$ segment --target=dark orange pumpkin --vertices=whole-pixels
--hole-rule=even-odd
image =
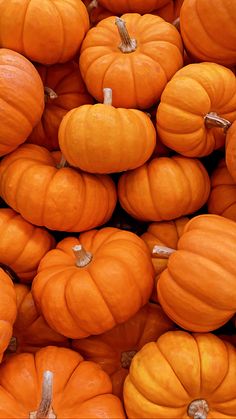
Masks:
[[[100,4],[108,10],[112,11],[115,15],[120,15],[124,13],[131,13],[129,12],[143,14],[148,13],[154,10],[163,6],[169,2],[169,0],[144,0],[146,1],[140,0],[99,0],[99,4]]]
[[[3,356],[4,351],[6,350],[9,343],[12,335],[13,325],[17,315],[16,294],[14,289],[14,285],[9,275],[0,267],[0,294],[1,298],[0,303],[0,363]]]
[[[227,133],[225,149],[226,159],[226,165],[230,174],[236,183],[236,120],[229,129]]]

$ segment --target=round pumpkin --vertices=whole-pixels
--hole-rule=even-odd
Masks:
[[[116,15],[120,15],[123,13],[138,13],[143,14],[148,13],[154,10],[163,6],[169,2],[169,0],[145,0],[145,2],[142,0],[128,0],[130,1],[124,0],[99,0],[99,4],[100,4],[105,8],[109,10],[115,14]]]
[[[219,163],[217,167],[212,174],[211,179],[211,190],[208,201],[208,212],[214,214],[220,215],[226,218],[236,221],[236,184],[229,172],[226,166],[224,158]]]
[[[156,221],[171,220],[194,212],[201,208],[207,200],[210,190],[210,180],[205,168],[199,160],[178,156],[166,157],[155,158],[137,169],[122,174],[119,180],[118,187],[118,195],[121,206],[133,217],[145,221]]]
[[[180,15],[180,23],[181,33],[186,49],[198,60],[218,63],[227,66],[232,66],[236,64],[236,3],[229,0],[207,0],[184,0]]]
[[[229,129],[227,133],[225,150],[226,164],[228,170],[230,174],[236,183],[236,120]]]
[[[43,418],[57,419],[111,418],[124,419],[125,417],[120,400],[112,394],[112,384],[107,374],[95,363],[84,361],[81,355],[69,349],[49,346],[41,349],[35,354],[27,353],[17,354],[8,358],[0,367],[0,418],[8,419]]]
[[[39,0],[1,0],[0,5],[0,46],[11,49],[20,53],[33,61],[47,65],[66,62],[73,58],[78,51],[85,34],[89,28],[89,19],[86,7],[81,0],[70,0],[65,2],[64,0],[45,0],[43,3]]]
[[[225,144],[226,132],[230,125],[236,118],[236,78],[232,71],[218,64],[204,62],[200,63],[190,64],[184,67],[177,72],[166,86],[162,94],[160,103],[157,110],[157,131],[163,143],[180,154],[190,157],[197,157],[209,155],[214,150],[221,147]]]
[[[58,167],[53,157],[48,150],[43,147],[31,144],[25,144],[4,158],[0,164],[0,193],[5,202],[18,212],[28,221],[37,226],[44,226],[53,230],[77,232],[90,229],[102,224],[109,220],[116,205],[116,192],[114,183],[108,176],[102,175],[93,175],[78,171],[68,167]]]
[[[153,285],[154,271],[148,250],[144,242],[138,236],[133,233],[109,227],[98,230],[91,230],[80,235],[79,239],[72,237],[65,238],[58,244],[56,249],[48,252],[42,259],[32,285],[32,293],[37,306],[49,325],[58,332],[64,335],[75,339],[100,334],[129,319],[148,301]]]
[[[50,150],[54,150],[59,149],[58,138],[58,131],[61,120],[68,111],[79,106],[86,104],[93,103],[93,100],[87,91],[80,74],[79,68],[77,63],[71,61],[64,64],[56,64],[51,66],[37,65],[36,68],[39,73],[43,83],[45,91],[45,108],[41,120],[31,133],[27,140],[27,142],[43,146]]]
[[[86,105],[73,109],[65,115],[60,125],[59,132],[59,144],[62,152],[69,164],[87,172],[105,174],[124,171],[138,167],[145,163],[151,156],[156,144],[156,131],[150,119],[144,112],[134,109],[116,108],[112,106],[112,91],[108,88],[104,88],[104,104]]]
[[[236,390],[234,384],[236,373],[236,349],[229,343],[224,341],[212,334],[196,334],[192,335],[183,331],[169,331],[163,335],[155,342],[147,343],[133,358],[129,374],[124,385],[124,399],[126,411],[128,418],[144,419],[149,418],[170,418],[181,419],[185,418],[204,419],[231,419],[235,418],[236,406]]]
[[[39,122],[44,108],[44,94],[42,82],[34,66],[24,57],[16,52],[2,48],[0,50],[0,77],[1,103],[0,145],[0,157],[12,151],[25,141],[35,125]]]
[[[86,360],[93,361],[101,365],[104,371],[110,376],[113,387],[113,393],[122,399],[123,395],[123,387],[124,381],[128,373],[133,356],[148,342],[155,340],[162,334],[174,327],[173,323],[167,318],[159,305],[148,303],[135,315],[126,322],[118,325],[111,330],[98,336],[92,336],[84,339],[74,340],[72,343],[72,348],[78,351]]]
[[[186,224],[184,231],[178,242],[177,250],[171,253],[166,270],[161,273],[157,286],[158,298],[163,309],[172,320],[183,328],[195,332],[206,332],[214,330],[225,324],[236,313],[236,268],[235,264],[236,222],[217,215],[207,214],[194,217]]]
[[[82,75],[88,90],[99,102],[103,102],[103,88],[110,87],[113,92],[113,106],[118,107],[147,109],[157,102],[167,82],[183,64],[183,50],[181,38],[176,28],[157,16],[147,14],[143,16],[136,13],[131,13],[120,16],[122,18],[109,17],[99,22],[97,26],[88,31],[82,45],[79,63]]]
[[[5,351],[10,341],[12,335],[13,325],[16,318],[17,313],[16,296],[13,283],[9,275],[0,267],[0,293],[1,297],[0,304],[0,363],[2,359],[4,351]]]

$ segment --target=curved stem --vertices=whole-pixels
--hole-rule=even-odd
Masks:
[[[169,258],[171,254],[175,252],[177,250],[175,249],[163,246],[156,245],[153,247],[152,254],[152,255],[157,257],[158,258]]]
[[[103,88],[103,93],[104,97],[103,104],[110,105],[112,105],[112,89],[110,88]]]
[[[136,39],[131,39],[126,27],[125,21],[123,19],[116,17],[115,24],[117,25],[121,40],[122,41],[120,45],[119,44],[119,49],[124,53],[129,53],[134,52],[137,48],[137,43]]]
[[[67,164],[67,162],[64,156],[62,154],[60,162],[58,163],[56,167],[59,169],[64,168]]]
[[[91,12],[93,9],[98,7],[98,2],[97,0],[93,0],[88,4],[87,9],[88,13],[92,13]]]
[[[45,371],[43,375],[42,394],[40,403],[38,409],[34,412],[30,412],[29,418],[32,419],[56,419],[56,416],[53,411],[52,406],[53,383],[53,373],[50,371]]]
[[[91,253],[87,252],[86,251],[83,247],[82,245],[75,245],[72,249],[76,258],[76,266],[80,268],[82,268],[88,265],[91,261],[93,257]]]
[[[48,98],[53,100],[57,98],[58,98],[58,96],[54,90],[52,88],[45,86],[44,89],[45,97],[46,101]]]
[[[204,116],[205,124],[205,126],[210,129],[210,128],[217,127],[223,128],[224,132],[225,132],[230,128],[231,124],[231,122],[217,115],[217,113],[213,112],[211,112]]]
[[[207,419],[207,415],[209,411],[209,407],[207,401],[203,399],[202,400],[198,399],[200,400],[195,400],[192,402],[191,403],[188,408],[188,412],[187,412],[189,416],[194,418],[195,419]]]
[[[126,351],[121,354],[121,364],[122,368],[129,369],[131,363],[133,358],[137,352],[136,350],[131,350],[133,351]]]

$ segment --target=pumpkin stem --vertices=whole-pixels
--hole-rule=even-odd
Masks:
[[[91,253],[87,252],[86,251],[83,247],[82,245],[75,245],[72,249],[76,258],[76,266],[80,268],[82,268],[88,265],[91,261],[93,257]]]
[[[213,112],[211,112],[204,116],[205,122],[205,126],[210,129],[210,128],[217,127],[223,128],[223,132],[224,130],[225,134],[230,127],[231,125],[231,122],[217,115],[217,113]]]
[[[112,89],[110,88],[103,88],[103,93],[104,97],[103,104],[110,105],[112,105]]]
[[[43,375],[42,394],[41,402],[40,403],[38,409],[34,412],[30,412],[29,419],[56,419],[56,415],[54,413],[51,405],[52,405],[53,382],[53,373],[50,371],[45,371]]]
[[[158,258],[164,258],[168,259],[172,253],[174,253],[176,251],[175,249],[163,246],[156,245],[153,247],[152,254],[152,255],[157,257]]]
[[[16,353],[17,349],[17,338],[13,336],[12,336],[7,348],[6,352],[12,354],[12,353]]]
[[[56,167],[59,169],[64,168],[67,164],[67,162],[64,156],[62,154],[60,162],[58,163]]]
[[[137,47],[137,43],[136,39],[131,39],[126,27],[126,24],[124,20],[118,17],[116,17],[115,24],[117,25],[121,40],[122,41],[120,45],[119,44],[119,49],[124,53],[130,53],[135,51]]]
[[[129,369],[131,362],[133,358],[137,352],[136,350],[132,350],[130,351],[122,352],[121,357],[121,364],[122,368]]]
[[[91,12],[93,9],[98,7],[98,2],[97,0],[93,0],[88,4],[87,9],[88,13],[92,13]]]
[[[207,401],[203,399],[202,400],[198,399],[200,400],[195,400],[192,402],[191,403],[188,408],[188,412],[187,412],[189,416],[194,418],[195,419],[207,419],[207,415],[209,411],[209,407]]]
[[[55,100],[54,99],[58,98],[58,96],[54,90],[52,88],[46,86],[44,87],[44,91],[45,101],[47,101],[49,99]]]
[[[180,33],[180,17],[177,17],[172,23],[173,27],[174,25],[175,27]]]

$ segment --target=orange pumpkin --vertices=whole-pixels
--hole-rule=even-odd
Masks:
[[[61,123],[59,130],[59,142],[61,151],[69,164],[87,172],[105,174],[119,172],[135,168],[140,166],[146,162],[152,154],[156,143],[156,131],[149,117],[143,112],[134,109],[116,108],[112,106],[112,91],[108,88],[104,88],[104,100],[103,104],[88,105],[81,106],[72,110],[65,115]]]
[[[63,239],[54,250],[48,252],[41,261],[32,285],[33,298],[47,322],[53,329],[64,335],[75,339],[100,334],[129,319],[148,301],[153,285],[154,271],[148,250],[144,242],[133,233],[114,228],[109,227],[99,230],[93,230],[81,234],[79,238],[71,237]]]
[[[38,0],[31,1],[27,0],[1,0],[0,5],[0,46],[11,49],[20,53],[31,60],[47,65],[66,62],[73,58],[78,51],[85,34],[89,28],[89,17],[85,6],[81,0],[70,0],[65,2],[64,0],[50,0],[42,2]]]
[[[12,334],[13,325],[16,318],[17,311],[16,300],[16,295],[13,283],[9,275],[0,267],[0,293],[1,297],[0,310],[0,363],[2,359],[3,354],[7,347],[10,341]]]
[[[113,15],[113,13],[108,10],[100,5],[97,0],[83,0],[84,4],[86,5],[89,16],[91,26],[95,26],[97,23],[106,18]]]
[[[99,102],[103,102],[103,88],[110,87],[113,92],[113,106],[118,107],[147,109],[157,102],[167,82],[183,64],[183,50],[181,38],[175,27],[157,16],[147,14],[143,16],[136,13],[124,14],[121,18],[109,17],[98,23],[96,27],[89,30],[82,44],[79,62],[82,76],[89,91]]]
[[[128,418],[159,418],[170,418],[181,419],[185,418],[204,419],[234,419],[236,410],[236,390],[234,385],[236,373],[236,348],[212,334],[189,334],[183,331],[170,331],[161,336],[156,342],[147,343],[134,357],[130,368],[130,372],[125,382],[124,389],[124,398],[126,411]]]
[[[227,66],[236,65],[236,33],[235,29],[236,13],[236,3],[229,0],[216,0],[184,0],[180,15],[180,23],[181,33],[186,49],[198,60],[218,63]]]
[[[28,142],[46,147],[50,150],[54,150],[59,148],[58,139],[58,131],[61,120],[68,111],[76,107],[86,104],[93,103],[93,100],[88,93],[81,77],[78,65],[73,61],[63,64],[56,64],[49,67],[47,66],[39,65],[36,67],[41,77],[45,91],[45,108],[41,120],[38,125],[34,128],[27,141]]]
[[[44,226],[52,230],[67,231],[78,231],[87,230],[102,224],[109,220],[116,205],[116,191],[113,181],[108,176],[102,175],[93,175],[77,171],[68,167],[57,167],[54,159],[48,150],[42,147],[31,144],[25,144],[3,159],[0,164],[0,193],[2,197],[14,210],[18,212],[28,221],[35,225]]]
[[[1,101],[0,147],[0,156],[8,153],[15,149],[26,140],[33,128],[39,121],[43,112],[44,106],[44,95],[42,82],[37,72],[32,64],[23,56],[13,51],[2,48],[0,51],[0,79]]]
[[[115,14],[115,15],[125,13],[130,13],[130,12],[143,14],[148,13],[154,10],[163,6],[169,2],[169,0],[145,0],[145,2],[141,0],[128,0],[130,1],[124,0],[99,0],[99,4],[101,4],[105,9],[109,10]]]
[[[227,133],[225,150],[226,160],[226,165],[230,174],[236,183],[236,120],[229,129]]]
[[[120,177],[118,185],[118,195],[121,206],[133,217],[145,221],[155,221],[172,220],[187,214],[191,214],[201,208],[207,200],[210,190],[210,182],[209,177],[202,163],[196,159],[189,159],[178,155],[173,157],[165,157],[155,158],[137,169],[125,173]]]
[[[0,208],[0,234],[1,238],[0,243],[0,262],[11,267],[23,282],[30,282],[36,274],[37,268],[41,259],[55,244],[55,240],[51,234],[44,229],[36,227],[29,223],[13,210],[9,208]]]
[[[170,255],[168,262],[167,269],[161,273],[157,286],[158,298],[163,309],[172,320],[185,329],[196,332],[206,332],[214,330],[222,326],[233,316],[236,311],[236,267],[234,262],[236,241],[236,222],[217,215],[208,214],[195,217],[188,222],[178,243],[177,250]]]
[[[197,157],[209,155],[214,150],[223,146],[225,142],[226,132],[230,125],[236,118],[236,78],[232,71],[220,65],[213,63],[206,63],[191,64],[187,65],[177,72],[166,86],[161,97],[161,101],[157,110],[157,128],[159,136],[163,143],[180,154],[191,157]]]
[[[185,0],[171,0],[166,4],[156,10],[155,9],[152,13],[157,15],[161,17],[167,21],[168,22],[172,23],[179,18],[181,8],[184,1]]]
[[[236,221],[236,185],[229,172],[226,166],[224,158],[222,159],[213,173],[211,177],[211,190],[208,201],[208,212],[214,214],[220,215],[226,218]]]
[[[157,339],[160,335],[174,327],[173,323],[166,317],[159,305],[150,303],[145,306],[134,316],[124,323],[117,326],[111,330],[99,336],[92,336],[84,339],[74,340],[72,344],[73,349],[77,350],[86,360],[93,361],[101,365],[103,369],[111,378],[113,386],[113,393],[122,399],[123,393],[123,384],[129,370],[130,364],[135,353],[141,349],[146,343]]]
[[[27,353],[17,354],[7,359],[0,367],[0,418],[16,419],[37,418],[64,419],[68,418],[75,419],[115,418],[124,419],[125,417],[120,400],[112,394],[112,384],[107,374],[95,363],[84,361],[81,355],[69,349],[50,346],[41,349],[35,354]]]

